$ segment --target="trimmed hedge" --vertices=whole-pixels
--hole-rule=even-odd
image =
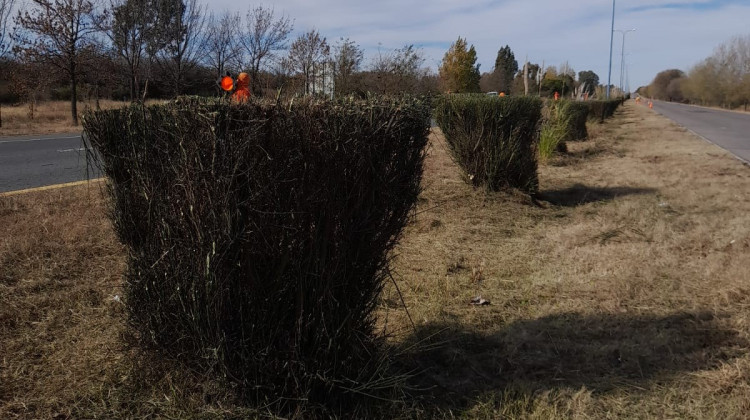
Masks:
[[[537,159],[537,146],[538,126],[541,115],[541,99],[525,97],[498,97],[483,95],[445,95],[435,100],[434,118],[444,134],[453,158],[461,167],[469,181],[475,186],[483,186],[491,192],[506,188],[517,188],[533,194],[538,190]]]
[[[590,109],[586,102],[565,100],[559,103],[560,110],[562,120],[566,122],[566,134],[565,141],[579,141],[588,139],[588,134],[586,124],[589,115]]]
[[[86,142],[97,152],[96,162],[109,179],[113,222],[120,240],[127,248],[126,301],[131,325],[138,331],[142,344],[202,372],[213,373],[238,385],[248,400],[277,402],[285,410],[295,410],[299,404],[339,407],[354,388],[362,391],[381,369],[374,313],[388,268],[388,258],[418,197],[429,124],[429,106],[412,98],[323,101],[298,100],[281,104],[254,101],[239,106],[216,100],[188,98],[163,105],[86,113],[83,122]]]
[[[614,99],[612,100],[597,100],[587,101],[589,108],[589,120],[596,121],[602,122],[606,119],[612,117],[614,113],[623,102],[621,99]]]

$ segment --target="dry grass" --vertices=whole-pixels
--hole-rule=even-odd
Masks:
[[[462,418],[745,418],[750,409],[750,268],[750,169],[721,150],[690,135],[643,107],[628,104],[611,122],[590,127],[591,141],[570,144],[570,153],[541,168],[541,195],[536,202],[520,194],[487,194],[464,184],[439,135],[433,136],[417,217],[402,240],[395,264],[396,279],[417,329],[412,328],[394,286],[384,291],[381,320],[390,333],[398,367],[415,373],[396,413],[391,405],[382,409],[382,417]],[[152,364],[131,349],[124,325],[123,310],[114,297],[119,294],[124,258],[105,217],[105,204],[96,186],[0,198],[0,418],[106,418],[139,416],[219,418],[263,413],[239,407],[212,382],[179,374],[162,364]],[[492,305],[471,307],[468,301],[479,294]]]
[[[101,206],[98,189],[77,188],[52,191],[22,196],[0,197],[0,352],[2,356],[0,367],[0,418],[25,417],[50,418],[55,415],[70,413],[81,400],[91,398],[90,392],[98,384],[105,384],[112,364],[121,358],[118,330],[122,309],[112,298],[120,293],[120,276],[124,261],[121,248],[117,246]],[[91,390],[81,388],[76,384],[87,384]]]
[[[13,106],[2,105],[2,127],[0,127],[0,136],[8,136],[38,134],[79,132],[81,128],[72,124],[69,101],[44,101],[38,103],[34,110],[34,118],[31,119],[29,104],[21,104]],[[100,108],[105,109],[115,108],[130,104],[128,102],[106,100],[100,100]],[[97,107],[94,101],[85,102],[81,100],[78,104],[79,113]]]
[[[229,400],[214,383],[194,377],[150,360],[133,349],[133,339],[125,326],[125,311],[120,300],[125,262],[124,249],[118,244],[106,215],[105,203],[99,182],[88,185],[13,196],[0,196],[0,418],[49,418],[62,419],[127,417],[132,415],[183,418],[186,414],[222,418],[228,409],[224,407]],[[249,410],[232,407],[231,412],[239,416]]]
[[[590,127],[591,141],[570,144],[570,155],[558,158],[540,170],[541,206],[536,206],[521,198],[499,195],[488,197],[462,184],[439,139],[433,143],[419,215],[401,245],[397,267],[405,300],[418,329],[413,333],[397,304],[392,304],[390,326],[401,328],[397,340],[416,341],[432,334],[444,344],[437,349],[407,355],[406,365],[423,370],[415,383],[432,389],[424,398],[439,405],[438,415],[449,417],[456,407],[467,410],[467,417],[552,418],[743,418],[750,410],[750,354],[748,347],[750,316],[750,169],[718,148],[692,136],[647,109],[630,103],[610,122]],[[493,303],[489,306],[470,306],[470,298],[479,295]]]

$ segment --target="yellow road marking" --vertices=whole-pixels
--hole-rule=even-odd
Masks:
[[[18,190],[8,192],[0,193],[0,197],[5,197],[17,195],[34,192],[50,190],[76,186],[83,185],[89,183],[96,183],[104,181],[106,178],[101,177],[89,180],[79,181],[67,183],[51,185],[47,186]]]

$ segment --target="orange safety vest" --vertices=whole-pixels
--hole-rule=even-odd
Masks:
[[[237,80],[235,93],[232,95],[232,99],[237,102],[240,103],[246,102],[251,96],[249,89],[250,78],[248,74],[243,72],[239,74]]]

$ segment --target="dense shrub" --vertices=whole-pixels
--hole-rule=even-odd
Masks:
[[[297,100],[293,103],[273,104],[253,101],[243,105],[191,98],[164,105],[87,113],[84,118],[85,140],[98,152],[97,162],[110,181],[113,221],[117,234],[128,250],[126,294],[129,317],[143,344],[204,371],[216,372],[239,386],[251,400],[280,401],[290,404],[341,404],[350,389],[360,389],[376,375],[378,351],[374,311],[387,271],[388,255],[398,239],[419,193],[425,145],[429,128],[429,108],[416,99],[341,100],[336,102]]]
[[[540,161],[544,162],[552,156],[556,151],[563,152],[567,152],[567,147],[565,142],[565,138],[567,134],[566,128],[566,124],[558,120],[547,119],[542,122],[540,129],[539,142],[538,150]]]
[[[606,119],[611,117],[619,106],[624,102],[620,99],[614,99],[612,100],[597,100],[587,101],[589,108],[589,114],[588,116],[590,120],[602,122]]]
[[[564,100],[559,102],[558,106],[561,119],[565,120],[566,141],[573,141],[586,140],[588,136],[586,124],[588,117],[590,108],[586,102],[576,101]]]
[[[537,134],[541,111],[541,101],[535,98],[521,97],[499,97],[483,95],[446,95],[435,100],[435,120],[443,132],[454,160],[461,166],[470,182],[476,186],[482,186],[492,191],[510,187],[533,193],[538,190],[537,161]]]
[[[565,100],[548,100],[543,108],[539,144],[539,158],[543,161],[551,157],[555,151],[562,152],[567,152],[567,141],[585,140],[588,135],[586,124],[590,107],[584,102]]]

